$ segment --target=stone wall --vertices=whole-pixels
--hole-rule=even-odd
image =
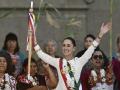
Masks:
[[[99,29],[102,22],[110,20],[109,19],[109,8],[110,8],[109,4],[109,0],[42,0],[45,2],[43,3],[48,3],[48,5],[51,5],[59,10],[60,14],[58,14],[50,7],[47,8],[47,10],[59,24],[60,28],[56,28],[48,23],[46,18],[46,14],[44,13],[40,14],[40,20],[38,21],[37,34],[37,38],[39,42],[39,44],[43,46],[44,41],[51,38],[51,39],[55,39],[58,42],[59,46],[64,37],[69,36],[70,36],[74,37],[77,42],[77,48],[78,48],[76,52],[83,48],[83,40],[86,34],[91,33],[95,35],[96,35]],[[2,47],[4,41],[5,35],[9,32],[13,32],[17,34],[19,39],[20,47],[21,45],[21,50],[25,52],[26,45],[27,29],[27,15],[30,4],[30,0],[0,0],[0,28],[1,26],[0,34],[1,32],[0,39],[0,47]],[[119,28],[119,13],[120,15],[119,7],[117,7],[113,16],[114,26],[115,30],[113,30],[113,42],[115,42],[115,38],[116,34],[120,33]],[[105,53],[109,54],[109,35],[107,35],[102,41],[101,47],[105,50]],[[34,0],[34,10],[37,17],[38,11],[39,13],[38,7],[39,9],[39,4],[40,0]],[[73,20],[81,22],[76,26],[69,25],[69,23]],[[115,44],[113,44],[113,49],[115,49]],[[58,51],[60,52],[59,48]],[[117,6],[119,5],[118,3]]]

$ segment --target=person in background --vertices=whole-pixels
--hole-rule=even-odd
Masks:
[[[10,55],[7,53],[0,51],[0,90],[16,90],[16,81],[13,75],[13,73],[15,69],[14,64],[13,66],[12,61]]]
[[[4,44],[2,50],[3,51],[4,51],[10,54],[11,58],[12,58],[12,62],[15,66],[15,70],[16,68],[14,75],[15,73],[15,77],[19,74],[22,69],[22,63],[25,58],[25,55],[22,53],[21,53],[19,45],[17,36],[13,33],[11,32],[7,34],[5,38]]]
[[[39,74],[44,76],[45,78],[45,82],[48,89],[49,90],[57,90],[54,88],[56,88],[58,81],[58,79],[57,79],[55,74],[53,70],[52,70],[50,65],[42,61],[40,60],[42,59],[38,60],[37,61],[39,67],[37,68],[39,69],[38,72]]]
[[[90,34],[86,35],[86,37],[84,39],[84,49],[80,51],[76,54],[76,57],[81,57],[89,47],[89,46],[93,44],[91,43],[95,40],[95,36],[91,34]],[[91,61],[88,61],[83,68],[82,72],[83,71],[85,70],[83,69],[89,68],[91,67],[89,67],[91,63],[89,62]],[[108,64],[109,60],[108,60],[106,55],[105,55],[103,52],[104,56],[105,60],[104,58],[105,62],[104,60],[105,65]],[[98,47],[99,47],[99,46],[98,45]]]
[[[53,67],[54,67],[46,63],[45,63],[42,60],[43,66],[45,68],[45,71],[46,71],[46,83],[49,89],[54,89],[57,86],[57,83],[58,83],[58,74],[57,74],[57,71],[56,68]],[[58,58],[59,56],[56,55],[56,51],[57,51],[57,44],[56,41],[51,39],[46,41],[46,43],[44,44],[44,49],[46,53],[49,54],[50,56]],[[51,75],[51,77],[49,75],[48,70],[50,73],[52,73],[50,74]],[[52,74],[52,75],[51,74]],[[52,78],[51,78],[52,77]]]
[[[117,52],[114,54],[112,62],[113,70],[115,77],[114,90],[120,90],[120,69],[119,71],[120,67],[120,34],[117,38],[117,43],[116,41],[117,47]]]
[[[76,54],[76,57],[81,57],[83,55],[90,45],[92,45],[92,43],[95,39],[95,36],[91,34],[90,34],[86,35],[86,37],[84,39],[84,49],[80,51]]]
[[[43,65],[45,71],[44,75],[45,75],[46,86],[48,87],[48,90],[57,90],[54,88],[56,88],[58,81],[57,76],[56,78],[55,74],[51,68],[50,65],[42,61],[42,65]]]
[[[58,81],[58,76],[56,68],[55,68],[52,66],[42,61],[40,58],[40,61],[36,55],[35,53],[33,56],[36,60],[38,64],[39,68],[38,66],[38,72],[40,75],[44,75],[45,76],[46,86],[47,86],[49,90],[54,90],[56,88]],[[50,39],[46,41],[45,40],[44,46],[45,47],[43,47],[45,52],[46,52],[50,55],[54,57],[59,57],[57,56],[56,56],[57,44],[55,40]]]
[[[117,48],[116,52],[113,53],[113,57],[116,58],[120,59],[120,34],[117,38],[116,43]]]
[[[87,34],[84,39],[84,49],[78,52],[75,57],[81,57],[89,47],[89,46],[93,44],[91,43],[95,40],[95,36],[91,34]],[[82,70],[82,73],[86,68],[90,68],[90,64],[91,64],[89,60],[84,66]]]
[[[29,80],[27,76],[28,74],[28,59],[27,57],[24,61],[23,65],[23,69],[21,73],[18,75],[17,80],[17,90],[48,90],[46,86],[45,80],[45,76],[43,75],[39,75],[38,72],[38,68],[37,63],[32,57],[31,62],[31,66],[29,67],[31,67],[30,71],[30,75]]]
[[[83,90],[113,90],[113,78],[112,65],[108,64],[110,65],[107,65],[103,62],[106,60],[104,60],[105,58],[103,57],[106,57],[102,51],[98,48],[97,47],[93,54],[90,61],[91,63],[91,68],[88,69],[88,67],[83,73],[82,71],[81,77],[80,81],[81,80]]]
[[[56,55],[57,49],[57,42],[54,40],[51,39],[47,40],[44,44],[44,48],[45,52],[53,57],[57,57],[56,58],[60,56]]]

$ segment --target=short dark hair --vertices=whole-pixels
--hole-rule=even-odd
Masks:
[[[28,66],[28,58],[25,58],[22,66],[23,67],[22,70],[19,75],[26,73],[24,69]],[[37,63],[35,59],[33,58],[31,58],[31,62],[35,63],[37,67]]]
[[[76,43],[74,39],[72,37],[68,37],[63,40],[63,41],[67,39],[71,41],[74,47],[76,47]]]
[[[97,47],[92,55],[92,57],[95,52],[96,51],[100,51],[102,53],[103,57],[103,62],[104,60],[103,67],[103,68],[107,69],[106,68],[109,63],[109,59],[108,58],[102,50],[98,47]]]
[[[91,34],[87,34],[84,39],[84,41],[89,37],[93,39],[94,40],[95,40],[95,36]]]
[[[14,53],[18,52],[20,48],[19,47],[18,39],[16,35],[17,34],[15,34],[11,32],[6,35],[3,47],[4,51],[5,50],[9,49],[7,47],[7,42],[10,40],[15,40],[17,44],[16,48],[14,52]]]
[[[23,68],[27,67],[28,65],[28,58],[25,58],[24,62],[23,63]],[[37,66],[37,63],[35,59],[33,58],[31,58],[31,62],[35,63]]]
[[[15,67],[12,63],[12,61],[11,56],[7,53],[3,51],[0,51],[0,57],[4,57],[6,59],[7,67],[5,73],[8,73],[10,75],[14,75]]]

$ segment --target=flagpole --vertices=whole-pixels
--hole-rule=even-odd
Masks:
[[[28,55],[28,80],[30,77],[30,67],[31,63],[32,51],[32,30],[29,28],[28,28],[29,30],[28,34],[29,32],[29,43],[28,41],[29,45],[29,49],[28,52],[29,50]],[[33,11],[33,1],[31,1],[31,8],[29,10],[30,13],[34,12]]]

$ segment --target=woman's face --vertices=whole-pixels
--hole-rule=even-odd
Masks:
[[[16,40],[8,40],[7,43],[7,47],[8,51],[14,51],[16,49],[17,45],[17,44]]]
[[[46,46],[45,49],[47,54],[48,53],[50,55],[54,55],[56,51],[56,47],[54,43],[55,42],[49,41]]]
[[[92,44],[93,40],[91,37],[87,37],[84,42],[84,43],[86,49]]]
[[[7,63],[5,58],[4,57],[0,57],[0,73],[5,73],[5,72],[7,68]]]
[[[33,61],[31,64],[31,69],[30,73],[33,77],[37,72],[37,66]]]
[[[96,67],[101,68],[101,67],[103,64],[103,56],[101,51],[95,51],[92,57],[91,63]]]
[[[67,39],[66,38],[63,42],[62,47],[62,52],[65,57],[68,56],[73,56],[73,52],[75,51],[75,48],[71,40]]]
[[[30,75],[33,76],[37,73],[37,65],[33,62],[31,62],[30,71]],[[28,66],[24,68],[24,70],[27,74],[28,71]]]

